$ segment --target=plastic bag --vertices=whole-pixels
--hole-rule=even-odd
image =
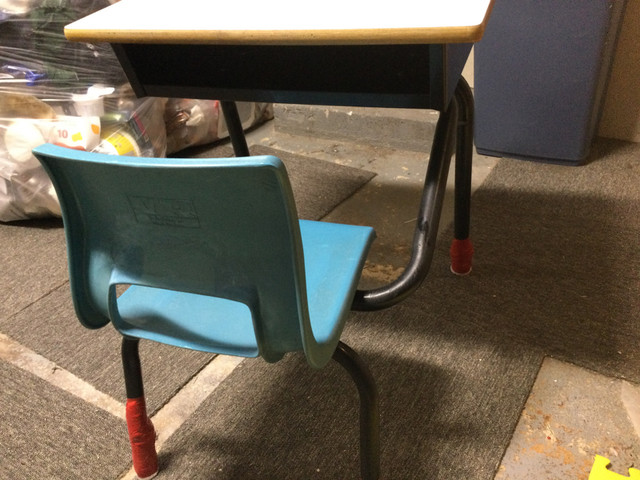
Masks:
[[[220,107],[219,100],[169,99],[165,111],[165,120],[167,139],[167,153],[171,154],[188,147],[206,144],[228,137],[228,133]],[[273,104],[261,103],[237,102],[238,112],[243,128],[247,129],[273,118]]]
[[[77,100],[78,104],[71,115],[59,113],[47,103],[32,96],[0,91],[0,221],[5,222],[37,217],[60,216],[60,209],[56,195],[50,180],[41,165],[31,153],[32,148],[47,142],[83,150],[131,156],[164,156],[166,149],[166,136],[163,119],[165,99],[149,98],[139,100],[118,96],[114,99],[107,96],[95,96],[89,93]],[[105,104],[113,103],[113,109],[105,110]]]
[[[0,0],[0,129],[0,222],[61,214],[51,182],[39,163],[31,154],[31,149],[47,141],[74,148],[140,156],[164,156],[166,152],[166,132],[163,120],[165,100],[152,98],[140,100],[135,99],[121,67],[110,46],[68,42],[63,34],[64,25],[112,3],[106,0]]]
[[[42,167],[31,153],[31,149],[45,142],[61,144],[69,147],[120,155],[161,157],[193,145],[208,143],[228,136],[217,101],[154,98],[136,99],[118,61],[109,45],[68,42],[64,36],[64,26],[110,4],[116,0],[0,0],[0,222],[47,216],[60,216],[60,209],[52,184]],[[273,117],[271,104],[239,104],[239,111],[244,129]]]
[[[0,121],[0,220],[9,221],[41,216],[60,215],[60,210],[55,192],[48,177],[39,163],[31,153],[31,149],[45,142],[52,133],[55,123],[49,115],[49,110],[44,107],[37,108],[33,98],[28,102],[33,110],[38,109],[43,115],[39,118],[17,118],[7,121]]]
[[[0,87],[3,91],[35,96],[52,104],[69,102],[73,94],[83,93],[93,84],[121,85],[126,83],[126,78],[110,46],[106,44],[75,43],[67,41],[64,35],[64,25],[107,6],[112,2],[106,0],[0,0]]]

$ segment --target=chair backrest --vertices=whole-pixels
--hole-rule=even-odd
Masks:
[[[89,328],[98,328],[109,322],[108,306],[115,296],[115,284],[136,284],[226,298],[246,304],[252,312],[260,353],[267,361],[277,361],[285,352],[302,349],[302,331],[308,323],[303,255],[296,209],[286,170],[280,160],[272,156],[220,159],[192,159],[134,158],[90,153],[44,144],[33,151],[53,180],[61,204],[66,232],[72,294],[77,315],[82,323]]]

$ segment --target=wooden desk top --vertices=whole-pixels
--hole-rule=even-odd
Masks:
[[[360,0],[327,0],[312,2],[296,0],[224,0],[123,0],[65,27],[65,35],[69,40],[86,42],[135,43],[282,45],[432,44],[476,42],[481,38],[494,0],[393,0],[382,3]]]

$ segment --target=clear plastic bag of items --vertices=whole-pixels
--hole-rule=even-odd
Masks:
[[[207,144],[225,138],[229,135],[220,106],[220,102],[215,100],[178,99],[172,98],[167,101],[165,109],[165,120],[167,140],[167,154],[171,154],[189,147]],[[273,118],[273,105],[268,103],[260,103],[238,102],[237,106],[242,128],[247,129]]]
[[[35,147],[44,143],[53,143],[73,148],[111,154],[135,156],[164,156],[166,147],[166,136],[163,119],[164,100],[153,98],[139,100],[127,99],[117,96],[113,100],[103,94],[96,97],[96,93],[114,90],[92,87],[87,94],[76,96],[75,110],[58,112],[50,105],[36,97],[20,94],[0,92],[0,221],[5,222],[39,217],[60,216],[60,209],[54,189],[46,173],[31,151]],[[115,104],[111,109],[104,108],[110,103]]]
[[[188,147],[212,142],[228,136],[218,101],[150,98],[136,99],[118,61],[109,45],[68,42],[64,36],[64,26],[117,0],[0,0],[0,222],[61,215],[54,188],[45,172],[30,150],[45,142],[60,144],[68,147],[119,155],[161,157]],[[271,104],[240,103],[238,107],[243,127],[248,128],[273,117]]]
[[[44,216],[60,216],[60,209],[52,184],[39,163],[31,153],[32,148],[48,141],[74,148],[140,156],[163,156],[166,151],[166,132],[163,119],[165,99],[135,99],[119,64],[109,46],[67,42],[63,32],[64,26],[76,19],[108,5],[109,0],[0,0],[0,129],[0,221],[4,222]]]

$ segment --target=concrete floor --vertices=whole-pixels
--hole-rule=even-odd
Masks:
[[[373,226],[379,234],[363,275],[363,287],[368,288],[388,282],[400,273],[407,261],[426,165],[426,160],[433,117],[429,112],[425,118],[413,117],[391,124],[384,118],[370,117],[358,124],[359,132],[367,131],[368,143],[356,142],[346,134],[312,131],[307,128],[313,119],[335,115],[353,117],[351,110],[331,111],[318,109],[314,113],[303,112],[299,118],[303,128],[297,130],[291,125],[278,125],[278,118],[248,133],[249,144],[263,144],[287,151],[372,171],[378,174],[368,184],[328,215],[324,220],[340,222],[356,222]],[[611,460],[614,470],[626,476],[635,459],[640,458],[640,390],[630,384],[608,378],[549,358],[543,365],[495,480],[528,480],[532,478],[567,480],[587,480],[594,460],[583,454],[585,445],[600,445],[595,449]],[[178,393],[153,419],[159,435],[159,448],[241,360],[219,356]],[[123,416],[123,408],[119,402],[97,391],[78,378],[0,334],[0,358],[15,364],[80,397],[118,416]],[[410,146],[411,150],[399,150],[381,133],[397,127],[393,137],[415,136],[414,128],[424,128],[425,146],[415,143]],[[476,155],[474,159],[473,188],[478,188],[490,172],[498,159]],[[444,229],[452,220],[451,187],[447,193],[440,227]],[[596,480],[613,480],[626,477],[603,476]],[[137,478],[132,471],[122,477],[129,480]],[[415,121],[424,123],[423,127],[412,125]],[[337,125],[333,120],[326,125]]]
[[[564,479],[615,480],[628,477],[627,468],[638,465],[640,430],[640,388],[625,381],[610,378],[548,357],[543,364],[495,480],[518,480],[527,478]],[[599,478],[588,477],[594,462],[592,455],[594,451],[611,461],[612,469],[608,472],[602,471]],[[612,475],[613,471],[626,476]]]

